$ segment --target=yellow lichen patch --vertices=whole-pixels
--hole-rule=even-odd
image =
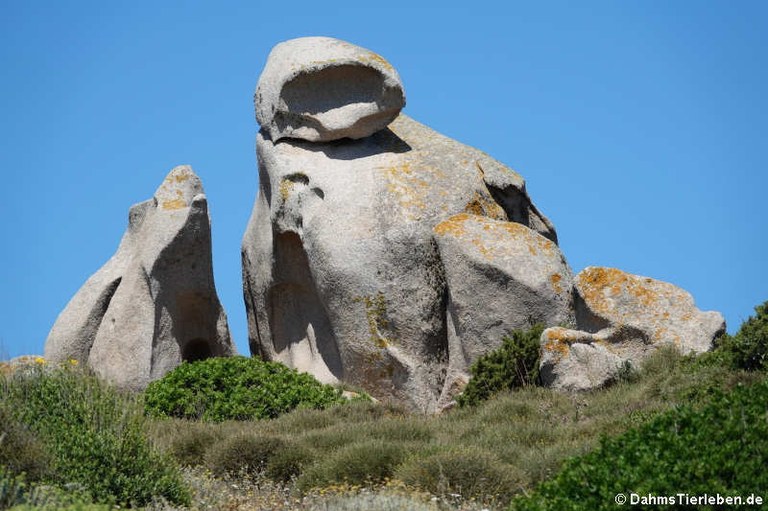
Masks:
[[[429,186],[428,175],[429,169],[423,168],[413,168],[410,163],[406,162],[400,165],[382,168],[387,180],[387,190],[398,202],[404,211],[406,217],[415,218],[419,216],[426,206],[423,198],[427,195],[425,189]]]
[[[537,256],[540,252],[551,257],[556,246],[553,242],[539,235],[527,227],[519,223],[513,222],[504,222],[502,225],[511,237],[525,241],[529,252],[532,256]]]
[[[562,277],[559,273],[555,273],[550,276],[550,282],[555,293],[560,294],[562,293],[562,287],[560,283],[562,279]]]
[[[188,180],[190,177],[189,173],[185,172],[181,172],[175,173],[169,176],[169,182],[173,183],[175,180],[175,183],[182,183]]]
[[[465,236],[465,222],[471,218],[469,214],[465,213],[460,213],[449,218],[434,227],[434,232],[439,235],[451,235],[457,237]]]
[[[659,297],[656,291],[651,288],[653,281],[640,278],[617,269],[609,268],[593,267],[584,271],[579,275],[580,289],[587,303],[599,312],[606,313],[614,308],[607,298],[623,295],[634,298],[638,304],[649,308],[658,304]]]
[[[471,214],[482,216],[504,221],[507,220],[504,210],[491,198],[476,191],[470,201],[466,205],[464,211]]]
[[[170,200],[162,202],[162,208],[166,210],[176,210],[181,209],[187,207],[186,201],[182,199],[173,199],[175,200]]]
[[[391,64],[385,59],[381,56],[373,52],[369,52],[361,56],[357,59],[362,63],[366,64],[377,63],[384,68],[389,71],[393,71],[394,70]]]
[[[498,236],[497,229],[505,229],[508,222],[498,221],[488,217],[465,213],[459,213],[440,223],[434,228],[434,232],[439,235],[452,235],[474,246],[479,253],[487,260],[492,260],[499,257],[504,257],[512,248],[508,245],[498,243]],[[481,230],[489,234],[484,234]]]
[[[548,351],[555,354],[559,358],[566,357],[569,355],[570,349],[568,344],[564,342],[556,340],[549,340],[543,346],[544,350]]]
[[[366,296],[354,297],[352,301],[364,304],[365,313],[372,341],[376,347],[383,349],[389,346],[391,341],[382,334],[381,331],[388,328],[389,324],[386,318],[387,311],[384,294],[380,292],[373,296]]]
[[[287,200],[293,187],[293,181],[287,179],[283,179],[280,183],[279,188],[279,193],[283,201]]]

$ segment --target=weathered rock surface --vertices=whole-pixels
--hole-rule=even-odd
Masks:
[[[661,346],[672,345],[684,353],[701,353],[711,349],[713,340],[725,330],[725,322],[721,314],[714,312],[703,312],[696,308],[692,296],[685,291],[669,283],[631,274],[613,268],[587,267],[576,277],[577,303],[577,330],[550,328],[542,333],[542,378],[551,386],[568,390],[585,390],[602,385],[616,376],[618,370],[627,363],[636,367],[651,353]]]
[[[406,101],[400,79],[394,68],[380,56],[368,50],[341,40],[325,37],[305,37],[280,43],[271,52],[258,84],[254,98],[257,120],[273,142],[285,137],[316,141],[328,141],[346,138],[358,139],[366,137],[384,128],[396,118]]]
[[[520,223],[498,220],[488,217],[462,213],[451,217],[437,225],[433,230],[445,272],[448,295],[446,320],[449,357],[448,380],[469,381],[468,367],[480,356],[500,346],[503,337],[514,329],[526,329],[537,323],[548,325],[575,325],[573,294],[573,275],[561,251],[555,243]],[[449,386],[441,401],[447,403],[452,397]]]
[[[130,210],[128,228],[115,255],[82,286],[59,316],[46,341],[45,358],[53,363],[72,359],[86,363],[102,376],[127,389],[141,390],[152,380],[158,379],[185,360],[193,360],[214,356],[226,356],[234,353],[225,314],[217,298],[212,271],[211,238],[207,202],[200,180],[188,165],[172,169],[150,200],[134,205]]]
[[[449,354],[448,343],[446,271],[432,230],[444,220],[463,212],[524,224],[537,232],[537,242],[557,239],[553,226],[532,204],[520,175],[482,152],[449,139],[402,114],[389,127],[363,139],[328,143],[316,143],[285,139],[275,144],[263,131],[256,137],[259,163],[259,192],[243,243],[244,288],[252,353],[310,372],[324,382],[344,381],[360,385],[378,398],[393,398],[421,409],[434,409],[443,389]],[[506,300],[510,305],[520,298],[510,293]],[[499,331],[507,327],[502,320],[495,326]]]
[[[478,357],[499,346],[505,333],[540,322],[550,327],[542,336],[542,371],[549,384],[562,389],[591,389],[612,379],[626,362],[637,363],[659,345],[674,344],[684,351],[705,351],[723,324],[721,315],[697,311],[689,294],[669,284],[606,269],[588,268],[575,280],[558,246],[554,227],[533,205],[521,176],[484,153],[443,136],[400,113],[405,97],[397,72],[378,55],[345,42],[326,38],[305,38],[282,43],[272,51],[256,90],[255,107],[261,130],[258,135],[259,191],[242,246],[244,288],[251,353],[311,373],[324,382],[343,381],[359,385],[379,399],[394,399],[424,410],[443,409],[468,381],[467,367]]]

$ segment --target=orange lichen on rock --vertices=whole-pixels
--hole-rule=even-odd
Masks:
[[[534,256],[542,252],[547,255],[551,255],[555,248],[555,244],[542,236],[537,235],[527,227],[517,222],[506,222],[502,225],[512,237],[520,239],[525,239],[529,252]]]
[[[440,223],[434,228],[434,232],[439,235],[450,235],[456,237],[460,237],[466,235],[465,222],[471,218],[469,214],[465,213],[460,213],[449,218]]]
[[[176,210],[181,209],[187,207],[186,201],[182,199],[173,199],[175,200],[170,200],[162,202],[162,208],[166,210]]]
[[[566,334],[567,330],[562,328],[550,328],[545,333],[547,340],[543,345],[543,349],[549,352],[556,354],[559,358],[568,356],[570,352],[569,340],[571,340]]]
[[[505,212],[491,197],[483,195],[476,191],[473,197],[466,205],[464,210],[465,212],[479,216],[484,216],[498,220],[506,221],[507,219]]]
[[[394,196],[404,211],[406,217],[415,217],[427,207],[423,199],[426,195],[425,191],[430,185],[428,178],[431,169],[425,168],[414,168],[409,162],[405,162],[400,165],[389,167],[384,167],[383,171],[386,177],[387,183],[387,191]]]
[[[613,268],[592,267],[584,270],[579,276],[579,289],[586,301],[599,312],[606,313],[614,308],[609,299],[620,296],[628,296],[633,298],[641,305],[649,308],[655,306],[659,300],[658,292],[651,288],[654,280],[641,278]]]
[[[553,290],[557,293],[559,294],[563,291],[562,287],[560,283],[562,279],[562,277],[559,273],[555,273],[550,276],[550,281],[552,285]]]
[[[175,183],[182,183],[188,180],[190,176],[189,173],[183,172],[177,172],[170,175],[167,178],[170,183],[173,183],[175,180]]]

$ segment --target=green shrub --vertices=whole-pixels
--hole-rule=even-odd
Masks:
[[[417,418],[407,418],[396,417],[392,418],[384,418],[372,424],[365,430],[365,434],[368,438],[375,439],[381,439],[386,441],[407,442],[427,442],[433,438],[434,433],[427,423]]]
[[[768,405],[768,378],[749,386],[739,386],[729,393],[718,393],[703,407],[685,405],[660,415],[646,424],[616,437],[602,440],[599,448],[589,454],[571,459],[555,477],[541,484],[533,494],[513,501],[512,510],[615,510],[614,496],[619,493],[675,495],[681,492],[696,495],[702,494],[741,495],[745,497],[768,488],[768,421],[765,416]]]
[[[12,474],[24,474],[27,480],[33,481],[41,479],[46,473],[50,464],[50,460],[42,443],[28,427],[13,416],[7,408],[7,403],[0,403],[0,466],[6,469]]]
[[[24,476],[19,474],[15,474],[4,467],[0,465],[0,509],[7,509],[16,505],[24,502],[24,498],[27,488],[26,482]]]
[[[526,331],[514,331],[511,337],[504,337],[501,347],[482,356],[471,366],[470,370],[472,377],[462,394],[458,396],[457,401],[460,406],[473,406],[487,399],[497,392],[537,383],[539,374],[540,346],[540,338],[544,328],[543,325],[536,325]]]
[[[316,455],[312,450],[305,446],[294,444],[289,444],[273,454],[267,462],[265,474],[271,479],[278,482],[286,483],[300,475],[306,467],[314,462]]]
[[[248,435],[233,436],[215,444],[208,449],[205,458],[206,464],[214,473],[219,475],[245,473],[252,474],[258,474],[266,468],[266,464],[273,455],[285,446],[285,442],[279,437]]]
[[[218,438],[215,432],[199,423],[188,423],[184,428],[180,428],[177,435],[172,439],[167,452],[182,466],[195,466],[203,464],[205,456],[206,450],[217,442]]]
[[[716,341],[715,356],[730,363],[733,367],[748,370],[763,370],[768,368],[768,301],[755,307],[756,316],[750,316],[741,326],[739,330],[734,336],[724,335]]]
[[[166,459],[152,449],[145,436],[143,409],[135,398],[119,393],[112,387],[92,376],[73,369],[39,369],[32,371],[18,372],[0,384],[0,396],[15,419],[30,429],[43,445],[51,460],[49,473],[44,476],[43,481],[58,486],[74,487],[88,501],[129,505],[145,505],[160,496],[170,502],[183,504],[189,502],[189,495],[176,468]]]
[[[238,357],[212,358],[191,363],[185,363],[173,370],[163,378],[150,384],[145,392],[145,405],[148,413],[158,416],[165,416],[212,421],[235,420],[247,420],[273,418],[299,407],[322,408],[345,401],[339,391],[328,385],[321,384],[310,375],[298,372],[278,363],[261,361],[257,358]]]
[[[379,440],[372,440],[350,444],[330,453],[326,459],[312,466],[298,479],[297,483],[300,489],[304,490],[314,487],[321,487],[336,484],[364,484],[381,482],[391,477],[396,467],[405,459],[408,449],[403,445],[398,443]]]
[[[465,499],[478,499],[486,501],[508,502],[514,492],[519,490],[521,477],[515,468],[508,464],[501,462],[494,454],[482,449],[463,447],[454,447],[423,456],[414,456],[397,469],[395,477],[408,485],[420,488],[436,495],[459,495]]]

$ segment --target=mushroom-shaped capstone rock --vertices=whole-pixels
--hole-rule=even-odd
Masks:
[[[257,86],[254,98],[257,121],[273,141],[283,138],[293,138],[316,142],[325,142],[345,138],[358,139],[367,137],[384,128],[396,118],[405,104],[405,97],[399,74],[386,60],[374,52],[341,40],[325,37],[304,37],[277,44],[271,52]]]

